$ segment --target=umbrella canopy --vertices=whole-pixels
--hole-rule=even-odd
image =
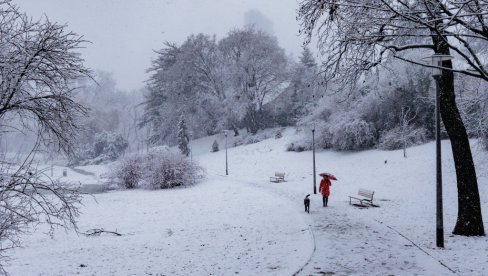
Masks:
[[[324,176],[328,176],[329,179],[333,180],[337,180],[337,178],[333,175],[329,173],[323,172],[319,174],[319,175],[323,177]]]

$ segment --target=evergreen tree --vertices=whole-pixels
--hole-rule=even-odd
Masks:
[[[311,68],[316,67],[317,65],[314,58],[312,53],[308,47],[304,47],[300,57],[300,63],[309,68]]]
[[[189,156],[190,152],[190,150],[188,146],[189,142],[189,137],[187,133],[187,127],[185,121],[184,115],[181,115],[178,124],[178,131],[177,135],[178,147],[180,149],[181,153],[185,155],[185,156]]]
[[[217,140],[213,140],[215,141],[213,142],[211,152],[218,152],[219,150],[219,146]]]

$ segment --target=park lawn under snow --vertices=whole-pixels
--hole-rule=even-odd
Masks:
[[[208,177],[204,182],[190,188],[153,191],[115,191],[86,197],[79,224],[80,232],[96,228],[119,232],[122,236],[106,234],[94,237],[70,232],[57,231],[52,238],[43,234],[42,228],[25,238],[25,247],[14,251],[8,270],[13,275],[227,275],[235,274],[246,275],[319,275],[327,274],[346,275],[487,275],[488,237],[462,237],[449,235],[455,223],[457,208],[455,175],[449,143],[443,141],[443,165],[445,232],[445,250],[435,248],[435,188],[434,143],[408,148],[408,158],[404,158],[401,151],[371,151],[343,153],[328,151],[317,152],[317,169],[335,174],[339,180],[333,182],[328,208],[321,207],[321,196],[312,194],[311,214],[303,213],[303,197],[312,191],[312,152],[285,152],[286,145],[297,137],[292,129],[286,131],[281,139],[271,138],[259,143],[228,149],[229,176],[225,176],[225,156],[223,136],[203,138],[192,142],[193,158],[206,168]],[[362,209],[349,205],[348,195],[354,195],[360,187],[375,190],[375,200],[380,207]],[[477,162],[481,200],[486,223],[488,210],[488,181],[484,173],[485,164]],[[81,169],[94,173],[86,184],[92,184],[107,167],[92,166]],[[285,183],[269,183],[269,177],[276,171],[286,172]],[[209,153],[213,139],[218,139],[221,151]],[[486,159],[485,154],[476,154],[476,160]],[[235,138],[229,136],[229,146]]]

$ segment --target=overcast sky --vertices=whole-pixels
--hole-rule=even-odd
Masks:
[[[128,90],[141,88],[147,78],[145,71],[150,65],[150,61],[154,56],[153,50],[160,49],[164,41],[172,41],[180,43],[190,34],[197,33],[216,34],[219,39],[233,28],[243,26],[245,21],[255,19],[263,25],[268,31],[272,31],[277,37],[281,46],[296,57],[300,53],[302,40],[298,37],[298,25],[295,20],[297,5],[296,0],[108,0],[13,0],[20,8],[36,19],[46,14],[50,20],[68,24],[70,30],[83,35],[91,42],[83,52],[87,66],[96,69],[112,72],[119,88]]]

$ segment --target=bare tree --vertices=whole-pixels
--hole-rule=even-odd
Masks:
[[[81,36],[66,31],[66,27],[45,19],[34,21],[8,1],[0,1],[0,120],[3,127],[9,130],[31,131],[37,138],[32,150],[20,163],[11,163],[4,159],[0,162],[0,240],[2,257],[5,250],[19,245],[19,238],[29,225],[45,222],[53,229],[57,226],[68,227],[76,227],[75,219],[78,214],[78,204],[80,200],[80,193],[75,188],[50,179],[42,170],[33,165],[34,157],[42,144],[48,144],[70,155],[74,148],[73,140],[79,128],[78,118],[85,114],[85,109],[73,100],[73,81],[89,74],[89,70],[83,66],[83,59],[74,51],[81,47],[84,42]],[[0,267],[4,273],[1,262]]]
[[[404,108],[402,107],[400,118],[400,126],[403,143],[403,154],[405,159],[407,157],[406,153],[407,141],[407,136],[412,130],[410,125],[411,121],[415,119],[416,115],[417,114],[410,114],[410,108],[408,107]]]
[[[449,55],[452,51],[463,62],[459,68],[453,68],[451,61],[445,61],[438,67],[442,69],[440,89],[440,110],[443,122],[451,141],[456,170],[458,191],[458,218],[453,233],[461,235],[484,235],[484,231],[475,169],[466,130],[458,110],[454,90],[454,72],[460,73],[488,80],[488,72],[483,61],[486,53],[488,38],[488,1],[480,0],[448,1],[434,0],[418,0],[412,1],[396,0],[302,0],[298,13],[298,19],[301,24],[301,31],[307,38],[306,43],[316,34],[318,39],[318,46],[325,58],[321,68],[326,80],[336,80],[341,88],[353,84],[368,71],[384,64],[386,60],[393,57],[410,63],[432,67],[436,66],[423,64],[420,60],[419,53],[426,53],[431,50],[436,54]]]

